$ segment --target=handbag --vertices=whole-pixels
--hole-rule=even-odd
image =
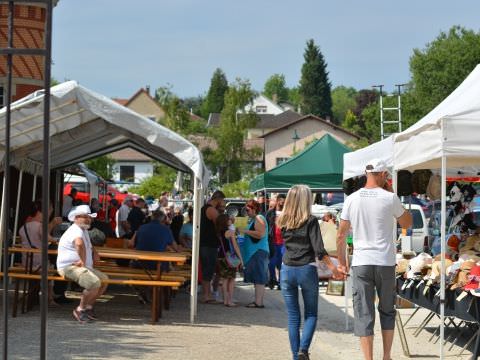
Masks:
[[[223,252],[224,253],[226,262],[229,267],[235,269],[241,264],[241,260],[240,259],[236,254],[234,250],[231,242],[229,238],[228,240],[229,246],[229,251],[226,251],[223,243],[223,240],[220,241]]]

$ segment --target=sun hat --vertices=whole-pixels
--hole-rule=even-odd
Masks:
[[[386,164],[383,160],[379,159],[372,159],[367,163],[365,172],[366,171],[368,173],[376,173],[388,171],[387,165]]]
[[[69,212],[68,216],[68,220],[73,222],[76,216],[81,215],[88,215],[93,218],[97,217],[97,213],[92,213],[89,206],[87,205],[80,205],[75,207]]]

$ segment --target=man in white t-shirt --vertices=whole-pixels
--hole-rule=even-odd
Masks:
[[[79,306],[73,310],[73,315],[81,324],[97,318],[92,309],[96,300],[105,292],[107,285],[102,285],[102,281],[108,278],[105,274],[93,268],[94,260],[98,262],[99,258],[92,245],[88,233],[92,220],[97,214],[92,214],[88,205],[79,205],[71,210],[68,216],[68,220],[74,222],[59,239],[58,250],[57,265],[58,273],[68,279],[79,284],[84,290],[82,294]]]
[[[133,197],[127,196],[124,200],[122,204],[116,213],[116,236],[119,238],[123,238],[130,233],[130,225],[128,221],[127,221],[129,213],[134,204]]]
[[[341,266],[347,271],[347,267],[345,251],[345,239],[351,227],[353,231],[353,247],[352,273],[354,316],[354,334],[359,337],[364,359],[373,360],[373,342],[375,315],[375,289],[378,295],[378,308],[382,331],[384,360],[389,359],[393,340],[396,313],[394,307],[396,299],[395,266],[394,219],[404,228],[411,228],[412,220],[411,214],[405,210],[396,194],[392,192],[387,180],[388,170],[384,161],[375,159],[369,162],[366,168],[367,181],[364,187],[347,197],[344,203],[340,224],[337,236],[337,250]]]

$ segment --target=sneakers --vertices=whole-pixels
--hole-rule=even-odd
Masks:
[[[308,352],[300,351],[298,354],[298,360],[310,360],[310,358]]]
[[[89,322],[90,320],[85,310],[83,311],[79,311],[76,307],[73,311],[73,316],[79,323],[83,324]]]

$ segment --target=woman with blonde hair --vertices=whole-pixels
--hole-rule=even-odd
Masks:
[[[341,273],[333,264],[325,250],[317,218],[311,215],[312,195],[310,188],[305,185],[295,185],[289,191],[286,198],[282,214],[277,219],[277,226],[282,229],[282,235],[285,242],[285,250],[281,272],[281,290],[286,306],[288,318],[288,329],[290,345],[294,360],[310,359],[308,352],[315,329],[317,320],[319,284],[316,263],[317,259],[323,261],[332,272],[334,278],[341,278]],[[301,316],[298,295],[299,287],[301,291],[304,303],[304,325],[302,335],[300,335]]]

